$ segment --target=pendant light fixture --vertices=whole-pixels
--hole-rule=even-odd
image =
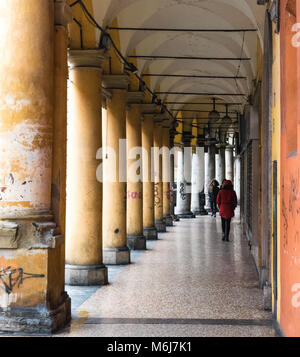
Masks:
[[[228,104],[226,104],[226,114],[223,118],[222,120],[222,124],[231,124],[232,122],[232,121],[229,115],[228,114]]]
[[[220,114],[216,109],[216,100],[217,99],[213,98],[213,110],[209,113],[209,117],[210,121],[215,122],[219,120],[220,118]]]

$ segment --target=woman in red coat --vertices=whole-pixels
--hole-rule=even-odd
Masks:
[[[229,180],[225,180],[220,191],[219,192],[217,198],[217,204],[219,208],[219,213],[221,217],[222,221],[222,228],[223,234],[222,241],[229,241],[230,225],[232,217],[234,217],[234,211],[237,205],[237,197],[236,193],[233,189],[232,182]]]

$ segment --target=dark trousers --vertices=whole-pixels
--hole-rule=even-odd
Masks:
[[[227,240],[229,239],[230,227],[231,222],[231,218],[225,219],[226,218],[221,218],[222,222],[222,227],[223,237]]]
[[[210,200],[210,204],[212,213],[212,215],[215,215],[217,211],[217,207],[216,200]]]

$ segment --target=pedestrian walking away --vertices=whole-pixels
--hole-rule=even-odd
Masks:
[[[219,191],[219,183],[218,181],[214,179],[211,183],[209,187],[209,198],[211,209],[211,215],[212,217],[216,217],[217,207],[217,202],[216,202]]]
[[[223,184],[221,189],[218,194],[217,199],[217,203],[222,222],[222,233],[223,231],[222,240],[225,241],[229,241],[230,227],[232,217],[234,217],[234,212],[237,205],[237,197],[236,193],[233,189],[233,185],[230,180],[226,180]]]

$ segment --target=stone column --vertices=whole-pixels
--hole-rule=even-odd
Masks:
[[[195,215],[191,211],[191,191],[192,185],[191,181],[192,159],[192,154],[190,146],[190,137],[183,137],[184,144],[184,148],[178,152],[178,158],[177,181],[177,199],[176,214],[181,218],[195,218]]]
[[[73,21],[71,9],[67,6],[65,1],[55,1],[55,7],[54,62],[54,109],[53,132],[52,180],[51,189],[51,205],[55,223],[57,224],[56,232],[65,236],[66,232],[66,169],[67,152],[66,148],[67,144],[67,90],[68,68],[68,36],[67,25]],[[62,244],[57,250],[51,250],[51,259],[56,261],[57,267],[56,271],[60,271],[60,274],[55,273],[58,279],[56,293],[58,299],[61,291],[64,291],[65,281],[65,244]]]
[[[29,0],[25,1],[12,0],[0,2],[1,39],[0,44],[1,55],[0,96],[0,269],[0,331],[19,333],[50,333],[65,326],[70,319],[70,299],[64,291],[63,282],[64,268],[62,263],[61,248],[64,243],[64,236],[60,234],[51,211],[52,206],[51,197],[54,115],[54,104],[58,104],[54,96],[54,85],[58,90],[58,77],[63,73],[54,72],[59,60],[54,46],[60,47],[55,33],[54,2]]]
[[[142,144],[141,127],[141,108],[139,103],[141,102],[144,96],[144,92],[128,92],[128,105],[126,115],[127,154],[127,246],[133,250],[146,250],[146,239],[143,233],[143,194],[142,171],[142,152],[141,148]]]
[[[235,169],[234,178],[234,188],[236,192],[238,201],[238,204],[240,204],[241,185],[241,165],[240,156],[236,156],[235,159],[234,163]]]
[[[170,186],[170,130],[168,124],[163,123],[163,138],[162,147],[163,145],[162,154],[162,159],[163,161],[162,166],[163,174],[162,178],[163,182],[163,218],[165,222],[167,227],[173,226],[173,219],[170,213],[170,193],[171,195]]]
[[[233,159],[233,148],[235,148],[231,145],[227,145],[229,146],[226,146],[225,155],[225,160],[226,170],[225,175],[227,180],[231,180],[232,182],[234,181],[234,177],[233,172],[234,171],[233,164],[234,164]]]
[[[153,128],[154,124],[153,119],[153,114],[145,114],[142,123],[142,138],[143,156],[142,160],[143,168],[143,233],[147,240],[156,240],[158,236],[157,234],[157,230],[155,226],[154,207],[154,183],[152,180],[152,175],[151,150],[153,146]],[[145,104],[141,106],[144,108]]]
[[[204,188],[206,200],[206,208],[209,212],[210,210],[209,196],[208,194],[209,186],[211,182],[215,177],[215,144],[208,142],[206,143],[207,147],[207,151],[205,154],[205,186]]]
[[[172,129],[170,132],[170,147],[172,151],[172,155],[170,157],[170,214],[174,222],[175,221],[179,221],[179,217],[175,214],[175,203],[176,199],[175,194],[175,185],[174,181],[175,169],[175,159],[174,154],[175,156],[174,137],[174,133]]]
[[[204,190],[204,147],[196,147],[196,151],[193,155],[192,168],[192,199],[191,208],[192,212],[196,215],[205,215],[208,213],[204,210],[204,206],[201,203],[200,199],[200,195]]]
[[[162,171],[162,156],[158,154],[162,146],[162,126],[160,122],[155,122],[154,127],[154,140],[153,144],[154,150],[154,206],[155,222],[155,226],[158,232],[166,232],[166,225],[163,219],[163,194]]]
[[[69,99],[68,128],[68,138],[67,213],[66,272],[66,283],[70,285],[99,285],[107,283],[107,268],[103,265],[102,252],[102,184],[96,174],[99,163],[96,157],[97,152],[102,146],[102,128],[101,105],[102,101],[101,86],[102,71],[101,66],[104,59],[104,54],[102,50],[75,50],[69,52],[70,74]]]
[[[216,155],[216,179],[219,183],[221,185],[223,180],[225,179],[225,145],[223,144],[217,144],[216,147],[218,148],[218,152]]]
[[[126,213],[126,199],[127,195],[126,184],[127,178],[126,171],[127,167],[126,148],[126,113],[127,91],[129,80],[128,75],[104,75],[102,81],[104,88],[111,92],[111,98],[107,98],[107,120],[103,135],[105,142],[104,148],[109,149],[104,156],[103,165],[103,241],[104,245],[103,254],[103,260],[105,264],[118,265],[126,264],[130,263],[130,251],[127,246]]]

